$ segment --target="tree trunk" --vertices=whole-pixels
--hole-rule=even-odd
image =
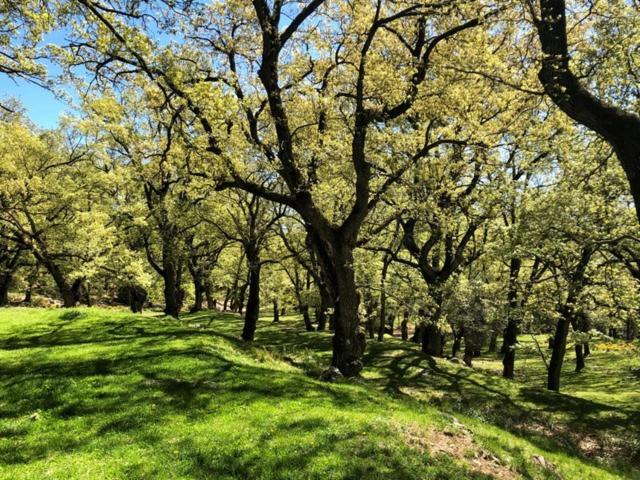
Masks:
[[[309,313],[309,306],[307,305],[299,305],[299,310],[302,314],[305,327],[306,331],[315,331],[315,329],[311,321]]]
[[[540,0],[541,11],[537,26],[544,57],[538,76],[547,94],[563,112],[577,122],[601,135],[612,146],[627,177],[634,200],[637,216],[640,221],[640,117],[604,102],[582,86],[570,68],[566,26],[566,8],[564,0]]]
[[[227,288],[224,299],[223,304],[223,312],[226,312],[227,310],[229,300],[231,292],[231,289]]]
[[[168,237],[164,237],[162,243],[162,266],[164,285],[163,291],[165,304],[164,314],[178,318],[182,301],[180,280],[181,274],[175,250],[174,239]]]
[[[494,353],[498,350],[497,349],[498,331],[494,328],[491,333],[491,335],[488,349],[488,353]]]
[[[273,305],[273,322],[271,323],[277,323],[280,321],[279,314],[279,310],[278,303],[277,299],[274,298],[272,301]]]
[[[463,362],[469,367],[473,367],[472,362],[474,357],[474,353],[472,347],[468,345],[466,341],[465,342],[465,346],[463,358]]]
[[[261,265],[258,253],[251,248],[246,252],[249,265],[249,291],[244,324],[242,335],[242,339],[246,341],[253,341],[259,315],[260,301],[260,275]]]
[[[422,348],[422,352],[431,356],[442,356],[443,346],[442,335],[436,323],[430,321],[423,327]]]
[[[26,289],[25,292],[25,296],[22,302],[22,303],[27,304],[31,304],[32,300],[32,292],[33,288],[31,284],[29,284]]]
[[[566,350],[567,337],[569,332],[570,320],[564,317],[558,321],[553,339],[552,355],[549,365],[547,388],[554,391],[559,391],[560,387],[560,381],[562,365]]]
[[[405,310],[403,314],[403,319],[401,323],[401,334],[402,340],[407,341],[409,336],[408,332],[409,312]]]
[[[76,299],[71,287],[64,276],[62,272],[56,264],[41,253],[33,249],[33,253],[36,258],[45,268],[52,277],[62,298],[63,308],[73,308],[76,304]]]
[[[462,326],[458,332],[457,331],[456,333],[454,329],[453,336],[454,334],[454,339],[452,347],[452,357],[456,357],[461,347],[461,342],[464,335],[464,329]]]
[[[431,356],[442,356],[444,347],[443,336],[438,326],[438,323],[441,317],[443,309],[443,294],[440,288],[434,287],[433,290],[432,296],[436,304],[436,309],[433,315],[426,324],[423,329],[422,340],[422,352]]]
[[[12,276],[10,273],[6,273],[0,276],[0,307],[9,305],[9,301],[8,294]]]
[[[195,267],[190,267],[189,269],[192,277],[194,288],[194,303],[190,310],[191,313],[194,313],[202,311],[203,302],[204,302],[205,287],[203,281],[203,275],[201,271]]]
[[[213,288],[211,282],[207,280],[204,285],[204,290],[206,301],[208,311],[209,310],[216,310],[216,301],[213,296]]]
[[[364,352],[366,342],[364,334],[360,331],[358,313],[359,297],[356,287],[353,265],[353,250],[341,242],[337,242],[332,246],[334,251],[332,279],[333,277],[334,303],[334,323],[335,331],[333,339],[333,348],[332,365],[337,368],[346,377],[357,376],[363,367],[361,359]]]
[[[385,330],[387,313],[386,310],[387,305],[386,292],[386,279],[389,266],[391,262],[391,256],[386,255],[383,261],[383,265],[381,273],[380,288],[380,314],[379,319],[380,323],[378,331],[378,341],[382,342],[384,340],[384,336]]]
[[[585,367],[585,357],[583,348],[583,344],[579,343],[575,345],[576,361],[576,366],[575,371],[578,373],[582,371]]]
[[[517,342],[518,326],[518,314],[515,310],[518,308],[517,293],[517,281],[521,267],[521,260],[515,256],[510,259],[510,272],[508,292],[507,296],[508,304],[508,318],[507,325],[504,332],[502,352],[504,354],[503,361],[503,378],[514,379],[514,374],[516,352],[515,347]]]

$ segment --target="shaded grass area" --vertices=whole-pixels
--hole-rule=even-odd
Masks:
[[[422,356],[414,346],[396,340],[368,345],[366,379],[327,384],[314,379],[330,358],[330,335],[304,332],[294,317],[278,325],[262,319],[253,346],[238,341],[242,323],[236,315],[202,313],[183,317],[180,321],[152,314],[134,316],[118,310],[97,309],[53,310],[15,308],[0,310],[0,479],[76,478],[81,479],[270,478],[350,478],[446,479],[491,478],[491,474],[453,455],[437,455],[429,431],[450,432],[460,428],[474,437],[472,450],[486,450],[515,478],[631,478],[638,475],[629,464],[609,463],[579,455],[553,436],[523,433],[490,414],[505,403],[525,417],[533,412],[549,412],[561,406],[526,382],[514,387],[489,373],[475,372]],[[568,394],[566,401],[588,401],[607,406],[604,400]],[[533,456],[544,456],[548,463],[541,466]],[[591,421],[592,411],[586,411],[582,421]],[[628,406],[627,419],[638,413]],[[561,418],[569,426],[573,418]]]

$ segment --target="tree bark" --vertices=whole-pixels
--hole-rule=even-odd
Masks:
[[[249,247],[246,252],[249,265],[249,291],[242,335],[242,339],[246,341],[250,341],[254,340],[255,332],[259,315],[260,301],[260,277],[261,265],[258,253]]]
[[[277,299],[274,298],[272,301],[273,305],[273,319],[272,323],[277,323],[280,321],[279,314],[279,308]]]
[[[213,288],[211,282],[207,280],[204,285],[204,290],[206,301],[208,311],[209,310],[216,310],[217,307],[215,298],[213,296]]]
[[[578,373],[582,371],[585,367],[585,357],[583,348],[583,344],[579,343],[575,345],[576,361],[576,366],[575,371]]]
[[[458,332],[457,331],[456,333],[454,329],[453,336],[454,334],[454,339],[452,347],[452,354],[451,352],[452,357],[456,357],[461,347],[461,342],[464,335],[464,329],[462,326]]]
[[[585,246],[582,250],[579,262],[571,276],[567,298],[564,305],[561,310],[561,319],[557,322],[556,330],[553,340],[552,354],[549,366],[547,384],[547,389],[555,391],[559,391],[562,366],[566,350],[567,337],[569,332],[569,327],[576,322],[575,304],[583,287],[587,267],[595,250],[592,246]]]
[[[164,282],[164,286],[163,290],[165,305],[164,314],[178,318],[181,307],[182,300],[181,283],[181,271],[175,250],[174,239],[165,236],[162,240],[162,274]]]
[[[570,320],[566,318],[563,318],[558,321],[553,339],[552,355],[549,365],[547,388],[557,392],[560,388],[560,381],[562,365],[566,350],[566,345],[568,333],[569,332]]]
[[[194,266],[189,265],[189,269],[192,279],[194,287],[194,303],[190,310],[191,313],[194,313],[202,311],[203,307],[205,290],[205,286],[203,280],[203,274],[201,270]]]
[[[391,256],[386,255],[383,261],[383,265],[381,273],[380,288],[380,323],[378,331],[378,341],[382,342],[384,340],[384,336],[385,330],[387,313],[386,310],[387,305],[386,292],[386,279],[388,271],[389,266],[391,262]]]
[[[517,294],[517,282],[521,267],[521,259],[513,256],[510,260],[510,269],[509,284],[507,296],[508,304],[508,316],[507,325],[504,332],[502,352],[504,354],[503,361],[503,377],[513,379],[514,375],[516,351],[515,348],[517,342],[518,326],[518,315],[516,311],[518,307]]]
[[[409,313],[406,309],[403,314],[403,319],[401,323],[401,336],[402,340],[407,341],[409,336],[408,333],[408,329]]]
[[[441,289],[436,287],[432,294],[433,299],[436,303],[436,309],[433,315],[426,323],[423,329],[422,342],[422,352],[431,356],[443,356],[443,346],[444,348],[443,336],[438,326],[438,323],[442,315],[444,298]]]
[[[315,329],[311,321],[309,311],[309,306],[307,305],[301,305],[300,304],[299,309],[303,317],[306,332],[307,331],[315,331]]]
[[[615,152],[628,180],[635,205],[637,216],[640,221],[640,117],[634,114],[608,104],[596,97],[583,86],[570,69],[566,27],[566,8],[564,0],[540,0],[541,11],[540,18],[536,21],[544,57],[538,76],[547,94],[562,111],[576,122],[598,133],[609,143]]]
[[[332,366],[336,367],[345,377],[352,377],[358,375],[363,367],[361,359],[366,345],[365,335],[361,332],[359,326],[358,307],[360,299],[356,287],[353,265],[353,250],[350,246],[338,241],[333,244],[332,269],[331,273],[334,296],[334,326]]]
[[[8,293],[11,280],[11,276],[6,274],[1,276],[0,277],[0,307],[9,305]]]

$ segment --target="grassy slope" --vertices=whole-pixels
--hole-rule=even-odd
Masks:
[[[620,461],[608,463],[583,456],[571,435],[585,430],[616,442],[626,430],[626,438],[637,438],[639,397],[637,377],[629,377],[614,390],[612,384],[595,385],[602,378],[588,371],[584,377],[567,374],[569,395],[551,395],[533,385],[539,382],[540,369],[530,360],[526,382],[512,383],[442,361],[427,360],[413,346],[396,340],[368,346],[366,380],[328,384],[313,379],[328,359],[330,335],[303,332],[294,319],[277,326],[261,321],[254,347],[237,341],[242,322],[233,315],[217,315],[209,326],[208,314],[187,316],[180,321],[150,315],[134,316],[115,310],[82,309],[74,310],[5,309],[0,311],[0,479],[207,478],[383,478],[414,479],[483,478],[490,474],[530,478],[640,478],[640,474]],[[612,361],[622,364],[629,356],[594,353],[592,363]],[[495,360],[478,363],[481,370],[496,369]],[[544,456],[545,468],[533,457]],[[638,368],[638,362],[621,367]]]

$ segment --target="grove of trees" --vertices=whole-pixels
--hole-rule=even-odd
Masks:
[[[253,341],[258,322],[292,313],[301,315],[301,329],[332,331],[332,375],[358,376],[367,341],[383,341],[390,333],[420,344],[426,356],[461,356],[469,366],[479,354],[502,354],[504,377],[514,378],[519,336],[544,333],[549,336],[548,389],[559,391],[567,348],[575,351],[576,371],[585,368],[591,342],[604,335],[635,339],[640,323],[640,81],[640,5],[630,0],[306,0],[58,0],[0,0],[0,75],[46,88],[67,99],[72,107],[52,131],[35,127],[17,101],[0,97],[0,303],[59,302],[61,306],[125,303],[135,312],[154,305],[170,316],[207,309],[239,312],[244,318],[243,340]]]

